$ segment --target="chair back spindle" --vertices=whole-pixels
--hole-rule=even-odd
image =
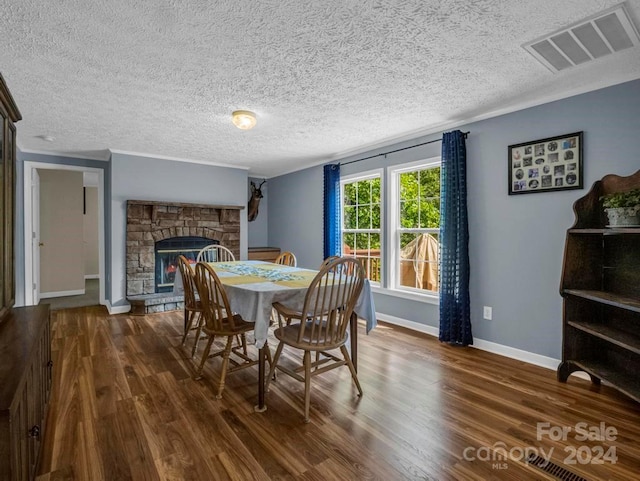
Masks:
[[[197,262],[224,262],[235,261],[235,257],[232,251],[226,247],[218,244],[212,244],[201,249],[197,257]]]
[[[284,265],[295,267],[297,266],[297,260],[295,256],[292,252],[286,251],[285,251],[278,256],[274,262],[274,263]]]

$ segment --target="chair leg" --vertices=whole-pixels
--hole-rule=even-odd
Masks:
[[[247,348],[246,335],[243,333],[239,335],[240,339],[240,342],[242,346],[244,355],[247,356]]]
[[[229,362],[229,358],[233,342],[233,336],[228,336],[227,341],[223,355],[222,370],[220,376],[220,380],[219,384],[218,393],[216,396],[217,400],[222,398],[222,393],[224,389],[227,371]]]
[[[202,379],[202,372],[204,365],[204,364],[208,357],[213,342],[214,336],[210,336],[204,351],[203,354],[200,364],[197,370],[195,380],[199,380]]]
[[[311,369],[310,351],[305,351],[303,359],[304,364],[305,376],[304,380],[305,388],[305,396],[304,419],[305,424],[310,422],[309,416],[310,400],[310,387]]]
[[[350,371],[359,393],[359,397],[363,395],[363,392],[360,384],[354,367],[347,349],[343,344],[340,349],[346,361]]]
[[[193,347],[192,350],[191,357],[194,359],[197,348],[197,346],[201,336],[203,320],[201,312],[198,312],[196,334]]]
[[[185,312],[188,316],[187,320],[185,324],[185,328],[181,344],[184,345],[186,341],[187,336],[192,326],[194,318],[197,313],[194,311],[185,310]]]
[[[270,361],[270,370],[266,380],[265,388],[265,392],[268,392],[270,383],[275,374],[276,367],[284,345],[283,341],[279,342],[279,343],[272,361]],[[270,358],[270,353],[269,356]]]

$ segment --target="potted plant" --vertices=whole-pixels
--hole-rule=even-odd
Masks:
[[[608,227],[627,227],[640,225],[640,188],[624,192],[619,192],[603,195],[600,199],[607,214],[609,221]]]

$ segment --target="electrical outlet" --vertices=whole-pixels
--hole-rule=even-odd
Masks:
[[[492,320],[492,307],[488,306],[484,306],[483,311],[483,315],[484,319],[488,320]]]

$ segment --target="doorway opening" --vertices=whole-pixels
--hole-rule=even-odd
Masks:
[[[80,305],[105,304],[105,265],[104,202],[104,169],[28,161],[24,161],[24,209],[25,305],[37,305],[43,297],[52,304],[52,308],[75,307]],[[45,181],[45,193],[61,203],[55,207],[40,201],[43,185],[40,173]],[[55,195],[67,180],[73,187],[73,194]],[[65,244],[65,237],[78,243],[73,246]],[[84,222],[90,216],[92,221]]]

